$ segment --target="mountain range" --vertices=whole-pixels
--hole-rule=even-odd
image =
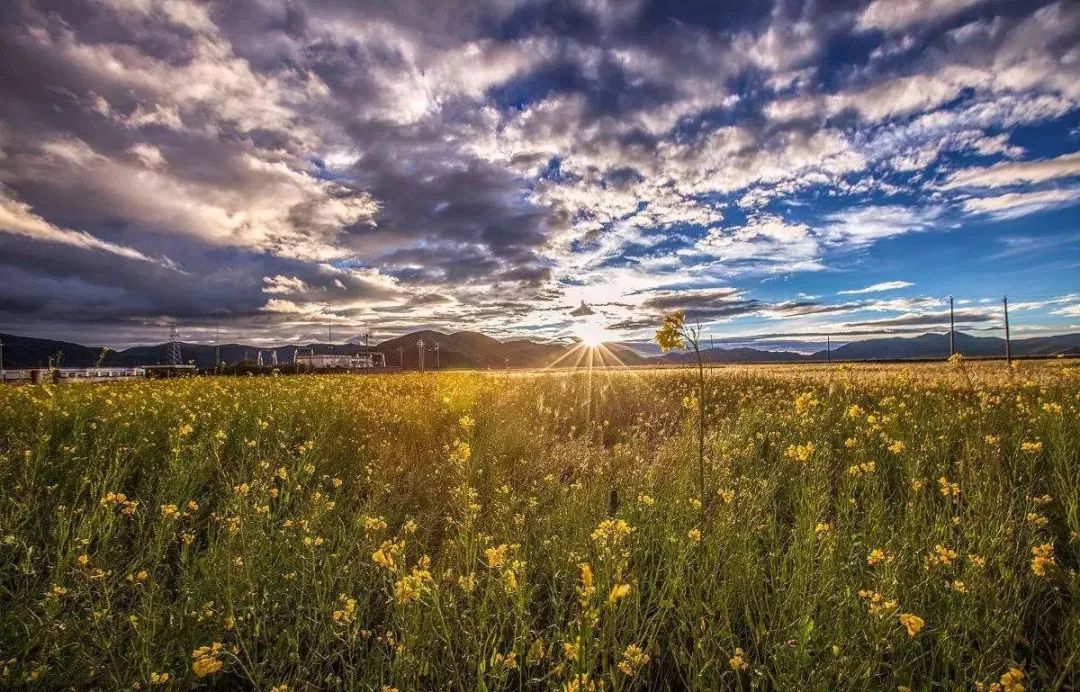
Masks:
[[[416,369],[418,362],[418,340],[426,342],[425,362],[426,368],[488,368],[586,365],[590,359],[588,352],[574,350],[574,344],[540,343],[522,339],[501,341],[479,333],[465,331],[447,334],[426,329],[382,342],[369,348],[385,355],[387,365]],[[747,347],[706,349],[702,353],[706,363],[792,362],[924,359],[944,358],[949,354],[948,334],[928,333],[913,337],[891,337],[854,341],[826,352],[805,353],[761,350]],[[66,342],[3,334],[3,365],[7,368],[46,367],[51,361],[65,367],[127,366],[166,363],[166,344],[139,346],[115,351]],[[219,348],[221,363],[231,364],[255,360],[262,349],[265,364],[271,363],[269,351],[276,351],[279,364],[291,362],[296,352],[355,354],[367,350],[361,343],[338,344],[312,343],[269,348],[240,344],[222,344]],[[593,365],[638,365],[692,363],[696,358],[692,352],[678,351],[647,357],[622,344],[612,342],[592,354]],[[1012,354],[1019,357],[1080,356],[1080,333],[1012,340]],[[955,336],[956,351],[970,357],[1004,356],[1005,344],[1002,338],[973,336],[958,331]],[[206,369],[214,367],[216,346],[181,342],[182,360]]]

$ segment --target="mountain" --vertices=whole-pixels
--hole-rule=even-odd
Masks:
[[[928,333],[914,337],[895,337],[872,339],[852,342],[832,350],[831,356],[833,360],[873,360],[946,358],[949,353],[949,335]],[[1016,356],[1035,356],[1080,355],[1080,333],[1012,340],[1012,353]],[[955,332],[955,350],[968,357],[1000,357],[1005,355],[1005,340],[998,337],[981,337]],[[819,351],[811,357],[816,360],[825,360],[828,356],[827,351]]]
[[[788,351],[770,351],[744,347],[725,349],[719,347],[702,350],[702,360],[706,363],[740,363],[763,362],[795,362],[813,360],[812,356]],[[691,351],[671,351],[651,359],[653,362],[695,364],[697,356]]]
[[[416,369],[418,358],[417,341],[425,341],[425,365],[429,368],[490,368],[588,365],[590,359],[588,351],[575,352],[573,345],[536,342],[520,339],[502,342],[477,332],[464,331],[447,334],[428,329],[378,343],[370,349],[385,354],[387,365]],[[703,350],[703,361],[710,363],[793,362],[833,360],[837,361],[926,359],[945,358],[949,352],[948,335],[927,333],[914,337],[890,337],[850,342],[837,348],[808,355],[789,351],[770,351],[751,348],[715,348]],[[139,346],[117,351],[52,340],[0,334],[3,345],[3,363],[6,368],[47,367],[50,360],[64,367],[127,366],[166,363],[166,344]],[[255,360],[262,349],[266,366],[271,364],[270,351],[276,351],[279,364],[291,363],[296,352],[355,354],[366,350],[361,343],[329,344],[315,343],[269,347],[234,344],[213,345],[181,343],[181,359],[205,369],[213,368],[219,351],[221,363],[230,364]],[[693,352],[675,351],[652,357],[643,356],[625,344],[610,342],[591,354],[593,366],[608,366],[694,363]],[[1080,356],[1080,333],[1012,340],[1013,355],[1051,357],[1059,354]],[[1004,340],[997,337],[975,336],[959,332],[955,336],[956,350],[969,357],[1003,356]],[[438,343],[438,354],[431,350]]]
[[[3,344],[3,363],[5,368],[42,367],[48,366],[50,361],[59,362],[60,366],[79,367],[88,367],[96,365],[101,357],[102,349],[66,342],[4,334],[0,334],[0,340]],[[116,360],[115,352],[106,352],[106,360]],[[109,365],[119,365],[115,362],[108,362]]]

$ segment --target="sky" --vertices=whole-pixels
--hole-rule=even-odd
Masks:
[[[481,331],[497,338],[568,339],[603,328],[612,340],[647,343],[664,314],[681,308],[715,343],[810,349],[824,341],[944,330],[952,294],[958,327],[971,333],[1002,335],[1002,295],[1009,294],[1012,331],[1017,338],[1080,330],[1080,2],[921,0],[691,2],[686,0],[402,0],[302,2],[283,0],[9,0],[0,5],[0,331],[113,346],[163,342],[174,324],[185,341],[271,343],[371,334],[376,340],[420,328]]]

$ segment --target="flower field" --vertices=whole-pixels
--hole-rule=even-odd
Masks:
[[[925,689],[1042,690],[1080,687],[1080,366],[1067,360],[1007,367],[1000,363],[887,366],[716,367],[705,377],[704,493],[699,475],[699,391],[695,370],[678,370],[231,378],[0,388],[0,688],[388,690],[445,689]]]

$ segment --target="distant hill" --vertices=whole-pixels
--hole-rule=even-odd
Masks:
[[[787,351],[772,351],[762,350],[746,347],[725,349],[721,348],[710,348],[702,351],[702,360],[707,363],[739,363],[762,362],[795,362],[812,360],[814,356]],[[672,351],[649,359],[655,362],[674,363],[696,363],[696,355],[691,351]]]
[[[949,335],[928,333],[913,337],[895,337],[872,339],[852,342],[832,350],[832,359],[837,360],[874,360],[944,358],[949,355]],[[1080,334],[1060,335],[1012,340],[1012,353],[1016,356],[1035,356],[1080,355]],[[954,335],[956,351],[968,357],[984,357],[1003,356],[1005,352],[1005,340],[998,337],[980,337],[958,332]],[[816,360],[825,360],[829,353],[820,351],[810,356]]]
[[[426,346],[426,367],[465,368],[543,367],[553,364],[563,367],[589,364],[588,354],[572,352],[573,344],[539,343],[523,339],[502,342],[480,333],[464,331],[447,334],[427,329],[375,344],[370,349],[384,353],[388,365],[416,368],[418,357],[417,342],[422,339]],[[141,346],[115,351],[66,342],[2,334],[4,366],[8,368],[46,367],[51,361],[65,367],[126,366],[165,363],[166,344]],[[948,334],[924,334],[913,337],[891,337],[854,341],[831,350],[832,360],[889,360],[945,358],[948,354]],[[710,363],[798,362],[826,360],[830,354],[824,350],[809,354],[742,347],[705,349],[702,359]],[[604,366],[694,363],[693,352],[675,351],[647,358],[624,344],[609,342],[592,354],[593,366]],[[1080,355],[1080,333],[1012,340],[1014,356]],[[276,351],[280,364],[291,363],[296,352],[353,354],[365,351],[364,345],[311,343],[261,348],[266,366],[271,362],[269,351]],[[977,336],[956,332],[956,350],[969,357],[1003,356],[1004,340],[997,337]],[[181,343],[182,361],[194,363],[201,368],[212,368],[215,363],[215,345]],[[227,364],[256,360],[260,347],[241,344],[221,344],[220,361]],[[438,356],[431,350],[438,343]]]

